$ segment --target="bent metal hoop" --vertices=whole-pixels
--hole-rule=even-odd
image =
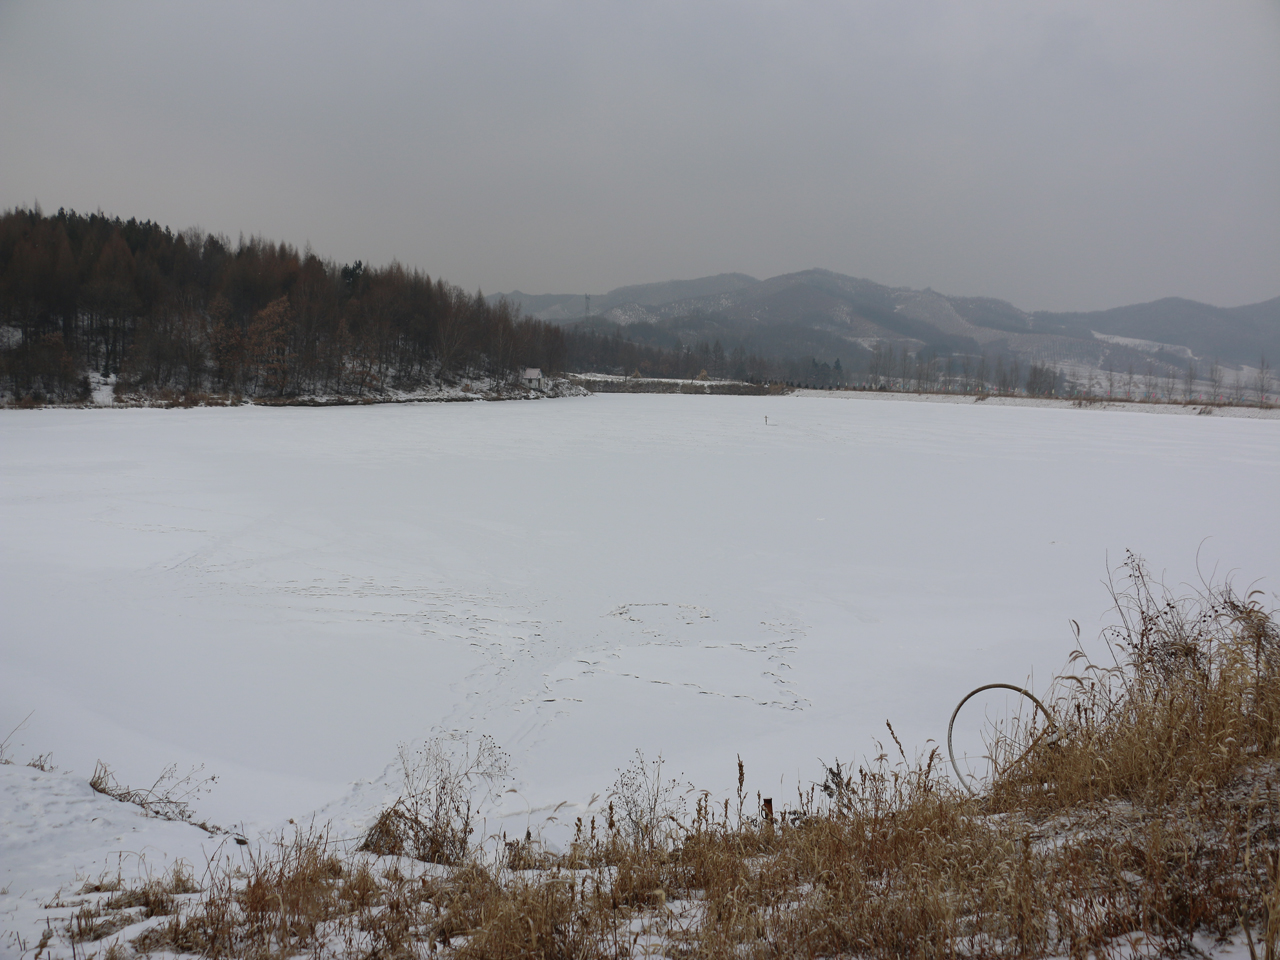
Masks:
[[[976,688],[966,695],[957,705],[950,718],[947,734],[947,744],[951,765],[958,779],[970,794],[976,796],[977,792],[961,771],[955,757],[952,741],[954,723],[962,707],[973,697],[981,692],[993,689],[1005,689],[1013,691],[1030,700],[1047,719],[1049,729],[1056,730],[1056,724],[1051,713],[1035,695],[1023,688],[1008,683],[991,683]]]

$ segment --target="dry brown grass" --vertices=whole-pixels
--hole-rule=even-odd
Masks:
[[[1137,558],[1130,557],[1115,598],[1121,622],[1105,636],[1115,660],[1104,669],[1076,656],[1077,672],[1060,680],[1053,701],[1057,729],[1004,736],[991,744],[997,772],[987,793],[974,799],[962,795],[935,773],[932,756],[917,764],[874,765],[831,785],[834,801],[822,812],[803,808],[797,825],[780,829],[773,850],[730,895],[707,895],[708,917],[700,932],[699,950],[708,956],[823,955],[907,956],[1105,954],[1122,938],[1142,935],[1143,953],[1172,955],[1189,950],[1193,933],[1227,935],[1240,924],[1258,929],[1266,956],[1275,956],[1280,928],[1280,867],[1275,783],[1280,780],[1280,640],[1273,616],[1252,597],[1242,599],[1226,586],[1177,600],[1153,583]]]
[[[88,785],[95,791],[118,801],[134,804],[151,816],[166,820],[187,822],[211,834],[225,833],[224,829],[195,818],[192,802],[206,792],[217,782],[217,776],[205,776],[203,765],[191,768],[186,774],[180,775],[176,763],[165,768],[150,787],[138,789],[119,783],[108,765],[99,759]]]
[[[1185,599],[1170,598],[1132,557],[1115,591],[1118,624],[1104,636],[1112,661],[1100,667],[1079,654],[1047,699],[1057,727],[1005,731],[990,744],[995,773],[978,797],[962,792],[940,769],[936,753],[911,761],[900,747],[850,770],[835,764],[822,783],[775,816],[759,797],[749,799],[741,766],[736,804],[698,795],[690,814],[680,806],[687,792],[639,754],[614,785],[607,817],[581,822],[567,851],[553,854],[528,835],[489,855],[475,845],[441,847],[469,836],[471,810],[459,771],[495,768],[407,760],[405,801],[395,806],[394,850],[366,838],[365,853],[343,854],[322,830],[303,831],[251,851],[232,846],[209,866],[198,895],[163,884],[131,888],[102,884],[102,903],[85,906],[68,933],[78,942],[98,939],[148,915],[162,920],[131,940],[135,951],[260,958],[305,954],[317,957],[622,958],[652,950],[678,958],[1110,956],[1127,949],[1145,956],[1185,956],[1195,935],[1246,935],[1259,956],[1280,957],[1280,639],[1273,614],[1224,586]],[[443,774],[444,786],[416,774]]]
[[[78,893],[82,897],[92,894],[108,894],[80,904],[67,923],[67,939],[74,944],[100,941],[143,920],[173,915],[177,910],[179,897],[200,892],[186,863],[179,861],[163,876],[146,878],[135,884],[126,884],[118,874],[114,877],[102,876],[98,881],[85,883]]]
[[[324,832],[298,830],[294,836],[245,852],[238,864],[229,853],[209,865],[203,895],[186,910],[173,912],[168,923],[148,929],[133,945],[144,953],[163,949],[212,957],[287,955],[317,941],[323,925],[348,913],[352,899],[351,882],[360,883],[333,853]]]
[[[991,792],[992,809],[1046,813],[1090,802],[1118,799],[1155,809],[1183,800],[1190,793],[1222,790],[1247,763],[1280,756],[1280,629],[1254,596],[1242,599],[1228,586],[1214,587],[1192,597],[1174,598],[1152,580],[1139,560],[1131,556],[1113,593],[1120,623],[1103,634],[1112,663],[1096,665],[1078,650],[1073,656],[1074,673],[1059,679],[1052,702],[1061,732],[1030,745],[1015,736],[1000,742],[1002,774]]]
[[[476,818],[476,793],[482,790],[489,797],[507,776],[507,755],[486,735],[473,744],[463,739],[438,738],[428,741],[415,751],[402,744],[399,753],[402,783],[401,796],[383,810],[363,838],[359,850],[378,855],[408,857],[425,862],[452,865],[467,860]]]

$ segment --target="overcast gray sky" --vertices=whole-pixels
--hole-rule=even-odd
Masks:
[[[1090,309],[1177,295],[1229,306],[1280,296],[1280,2],[1254,2],[791,2],[404,2],[376,4],[37,2],[0,1],[0,206],[70,207],[305,244],[338,261],[403,262],[474,290],[599,293],[620,285],[738,271],[764,277],[816,266],[892,284],[1001,297],[1027,309]]]

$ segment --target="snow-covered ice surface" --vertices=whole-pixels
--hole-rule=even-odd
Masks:
[[[608,788],[638,748],[696,786],[731,791],[740,753],[751,790],[785,799],[821,775],[819,760],[858,760],[888,742],[887,718],[910,752],[943,739],[952,705],[971,688],[996,679],[1044,688],[1072,648],[1071,618],[1092,638],[1106,617],[1105,570],[1135,549],[1174,587],[1215,571],[1258,582],[1274,604],[1280,571],[1280,422],[987,404],[833,402],[829,397],[600,396],[539,402],[339,407],[0,411],[0,738],[34,710],[7,750],[19,764],[39,752],[84,779],[101,757],[130,785],[149,785],[167,764],[203,765],[221,780],[197,806],[201,817],[254,834],[315,813],[354,835],[395,787],[396,744],[456,731],[491,735],[511,755],[512,783],[486,827],[538,828],[560,800],[562,824]],[[57,888],[57,870],[88,868],[125,828],[113,826],[95,840],[13,807],[57,791],[26,766],[0,767],[5,785],[0,890]],[[64,835],[56,856],[10,858],[26,822]],[[117,804],[99,797],[59,795],[58,804]]]

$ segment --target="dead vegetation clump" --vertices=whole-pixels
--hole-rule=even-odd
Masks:
[[[469,934],[458,947],[456,956],[470,960],[503,960],[534,957],[550,960],[584,960],[617,956],[619,947],[616,915],[600,885],[570,873],[552,871],[544,876],[515,878],[497,888],[497,894],[475,918]]]
[[[1059,678],[1051,703],[1060,728],[1030,744],[1013,735],[995,744],[1002,772],[991,792],[992,809],[1047,813],[1101,800],[1120,799],[1155,810],[1200,793],[1223,790],[1248,764],[1280,757],[1280,631],[1271,615],[1258,604],[1258,592],[1242,599],[1227,584],[1190,597],[1175,598],[1152,580],[1139,559],[1131,555],[1123,568],[1122,584],[1111,586],[1120,622],[1103,633],[1111,663],[1095,664],[1079,650],[1072,656],[1073,674]]]
[[[136,884],[126,884],[120,874],[100,877],[97,881],[87,882],[77,891],[80,898],[95,894],[108,894],[95,900],[75,901],[78,908],[70,917],[66,926],[67,939],[73,944],[100,941],[139,922],[175,914],[181,897],[200,892],[186,863],[179,861],[161,877],[146,876]]]
[[[98,760],[88,785],[95,791],[116,800],[136,805],[149,815],[160,819],[190,823],[212,834],[225,833],[222,828],[197,819],[191,803],[201,794],[208,792],[217,780],[217,776],[203,776],[204,766],[194,767],[180,777],[176,763],[165,768],[150,787],[138,789],[119,783],[106,763]]]
[[[209,864],[202,896],[182,910],[170,912],[168,922],[151,927],[133,941],[134,948],[145,953],[161,950],[212,957],[264,957],[279,954],[288,954],[315,942],[323,924],[345,914],[350,902],[349,871],[332,852],[326,833],[298,829],[292,838],[279,837],[275,842],[254,849],[246,848],[238,863],[229,853]]]
[[[413,751],[401,744],[399,755],[403,788],[399,797],[380,814],[363,839],[359,850],[375,854],[408,857],[428,863],[457,864],[466,860],[475,828],[477,792],[482,791],[485,799],[507,778],[508,758],[490,737],[484,736],[474,745],[460,738],[434,738]]]
[[[421,957],[444,949],[459,957],[600,957],[608,955],[601,946],[602,918],[610,915],[596,886],[557,873],[532,879],[505,875],[474,859],[439,877],[419,865],[419,872],[365,857],[340,858],[333,853],[337,845],[321,831],[299,832],[247,855],[241,864],[227,857],[211,871],[205,895],[131,941],[135,951],[186,953],[212,958],[263,958],[301,954],[341,957]]]

